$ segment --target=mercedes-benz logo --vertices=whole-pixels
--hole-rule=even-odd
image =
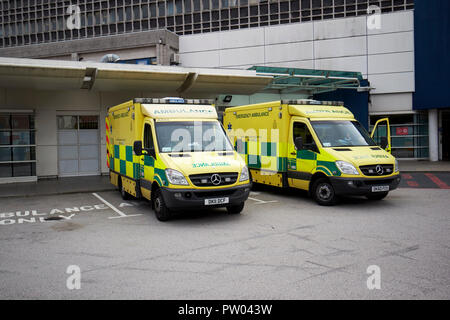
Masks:
[[[382,166],[381,165],[377,165],[375,169],[377,174],[380,175],[382,175],[384,172],[384,170]]]
[[[219,185],[221,182],[221,178],[219,174],[213,174],[210,179],[213,185]]]

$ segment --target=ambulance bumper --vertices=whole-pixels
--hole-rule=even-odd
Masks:
[[[239,204],[247,200],[251,188],[251,184],[246,184],[228,188],[207,190],[201,189],[176,189],[162,188],[161,190],[166,206],[170,209],[203,208],[225,207],[226,206]],[[207,205],[206,203],[211,199],[222,199],[227,198],[226,203]]]
[[[380,190],[391,191],[396,189],[401,181],[400,174],[386,178],[373,179],[363,178],[342,178],[334,177],[330,178],[331,183],[333,186],[336,195],[360,195],[362,196],[380,193],[375,190]],[[385,188],[388,187],[388,190]]]

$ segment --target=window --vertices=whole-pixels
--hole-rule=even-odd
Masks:
[[[395,157],[403,159],[427,159],[429,155],[428,124],[428,117],[426,113],[418,113],[414,114],[410,114],[374,116],[370,117],[371,131],[377,120],[384,118],[389,118],[391,135],[392,153]],[[382,136],[387,131],[386,125],[380,125],[377,130]],[[377,137],[374,137],[377,142]]]
[[[138,31],[163,28],[167,25],[175,25],[167,20],[167,16],[189,16],[193,19],[193,12],[201,14],[205,13],[209,15],[221,9],[221,14],[236,17],[231,20],[214,18],[214,22],[200,19],[196,25],[186,22],[180,25],[176,24],[176,33],[180,35],[196,33],[225,30],[242,28],[287,23],[304,22],[354,16],[362,16],[367,15],[367,7],[372,4],[380,5],[382,13],[414,9],[414,0],[408,0],[238,0],[187,0],[147,1],[115,0],[107,1],[96,0],[92,1],[78,1],[82,13],[81,18],[82,23],[81,30],[63,33],[59,37],[54,37],[56,18],[58,31],[67,31],[60,25],[60,19],[65,20],[67,6],[72,2],[68,1],[50,1],[42,7],[29,6],[22,2],[9,1],[16,4],[14,9],[9,5],[0,9],[0,47],[6,47],[34,43],[77,39],[89,35],[96,36],[113,34],[127,30]],[[41,33],[29,38],[23,38],[29,31]],[[89,27],[102,26],[109,23],[109,28],[95,29]],[[121,22],[130,23],[125,26]],[[246,17],[251,16],[250,22]],[[148,22],[147,18],[154,18]]]
[[[6,178],[28,176],[35,176],[36,165],[35,150],[35,133],[34,116],[30,114],[8,114],[0,113],[0,178]]]
[[[314,141],[312,136],[308,128],[305,123],[297,122],[295,122],[293,128],[293,138],[294,142],[297,137],[302,137],[304,146],[305,145],[309,145],[313,144]]]
[[[346,147],[351,146],[355,147],[368,146],[376,146],[375,142],[370,137],[368,133],[358,121],[341,120],[329,121],[311,121],[312,126],[316,134],[324,147]]]
[[[147,149],[154,150],[154,145],[152,133],[151,127],[149,124],[145,124],[144,133],[144,149]]]

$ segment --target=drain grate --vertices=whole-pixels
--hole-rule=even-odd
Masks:
[[[44,218],[45,221],[56,221],[61,220],[64,218],[57,216],[54,216],[50,217]]]

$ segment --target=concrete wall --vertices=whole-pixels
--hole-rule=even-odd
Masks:
[[[117,35],[105,37],[90,38],[60,42],[21,46],[8,48],[0,48],[0,57],[9,57],[32,58],[64,60],[72,60],[72,54],[76,54],[78,58],[82,58],[86,61],[100,61],[101,57],[108,53],[115,53],[119,55],[122,60],[157,57],[158,64],[165,65],[170,65],[170,57],[172,53],[177,53],[179,44],[177,35],[166,30],[153,30],[149,31]]]
[[[246,68],[255,65],[350,71],[359,71],[370,81],[372,88],[372,103],[369,107],[371,112],[390,111],[394,107],[396,111],[412,111],[412,92],[414,92],[414,26],[413,10],[381,15],[381,30],[368,30],[365,16],[257,28],[195,35],[181,36],[179,46],[181,65],[188,67]]]

